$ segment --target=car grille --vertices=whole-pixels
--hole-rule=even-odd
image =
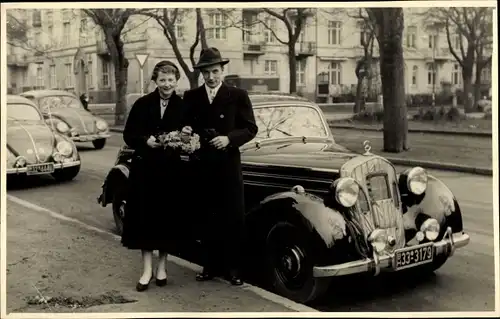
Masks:
[[[396,239],[396,243],[392,248],[394,249],[403,247],[405,243],[403,219],[401,209],[400,197],[398,187],[396,171],[392,164],[380,157],[368,156],[359,156],[349,161],[342,166],[340,173],[341,177],[349,177],[353,178],[360,184],[361,188],[360,194],[357,202],[352,211],[352,216],[353,220],[360,225],[364,233],[366,239],[374,229],[385,229],[389,235]]]

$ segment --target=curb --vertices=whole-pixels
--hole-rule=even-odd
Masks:
[[[112,132],[119,133],[123,133],[124,129],[122,128],[111,127],[110,129],[109,127],[109,131]]]
[[[463,173],[467,173],[486,176],[493,176],[493,169],[489,168],[474,167],[449,163],[441,163],[429,161],[415,160],[406,159],[391,157],[387,157],[383,156],[388,160],[394,164],[397,165],[413,167],[414,166],[419,166],[428,169],[434,169],[447,171],[451,171]],[[115,132],[122,133],[124,129],[118,128],[110,128],[110,131]],[[353,129],[355,127],[350,127]]]
[[[24,207],[38,212],[47,214],[51,217],[73,223],[88,230],[107,235],[115,240],[120,241],[121,237],[111,232],[85,223],[76,218],[70,217],[56,212],[38,205],[12,195],[6,195],[6,200],[10,200]],[[320,312],[320,311],[305,305],[297,303],[291,300],[247,283],[244,283],[242,286],[236,287],[243,290],[250,291],[265,300],[282,306],[296,312]],[[201,271],[202,267],[201,266],[178,257],[177,256],[169,255],[167,260],[181,267],[187,268],[196,272]],[[217,277],[214,280],[230,285],[230,283],[224,279]]]
[[[432,134],[451,135],[464,136],[487,137],[492,138],[492,132],[484,132],[464,131],[440,130],[418,129],[408,129],[408,133],[419,133]],[[365,131],[370,131],[383,132],[383,128],[377,128],[361,127],[350,125],[335,124],[329,121],[329,127],[332,128],[345,129],[349,129]]]

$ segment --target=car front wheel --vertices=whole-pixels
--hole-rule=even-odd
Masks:
[[[332,278],[317,278],[313,277],[314,257],[310,246],[307,240],[310,235],[298,227],[287,222],[278,222],[269,232],[266,241],[266,257],[268,264],[268,272],[273,290],[278,294],[284,297],[300,303],[307,303],[312,301],[323,295],[328,288]]]
[[[97,139],[93,141],[92,140],[93,146],[97,149],[103,149],[106,143],[106,139]]]
[[[52,175],[58,182],[61,182],[73,180],[78,174],[80,170],[80,165],[76,166],[70,167],[60,169],[53,172]]]

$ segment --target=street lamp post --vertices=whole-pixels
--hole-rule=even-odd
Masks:
[[[139,62],[140,70],[139,69],[140,77],[140,92],[142,96],[144,93],[144,75],[143,68],[146,61],[149,55],[150,54],[136,54],[135,56],[138,62]]]

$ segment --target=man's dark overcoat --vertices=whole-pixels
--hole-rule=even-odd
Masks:
[[[201,141],[201,147],[199,151],[199,159],[196,163],[198,180],[196,184],[199,196],[197,215],[197,222],[202,231],[202,240],[204,244],[204,267],[214,271],[221,268],[216,264],[224,263],[225,270],[239,268],[242,236],[244,232],[244,212],[245,208],[240,154],[239,147],[251,140],[256,136],[258,129],[255,122],[252,105],[247,92],[239,88],[227,86],[223,82],[211,105],[204,85],[184,93],[183,99],[188,111],[184,124],[192,126],[194,132],[200,135]],[[228,137],[230,142],[225,150],[218,150],[207,143],[213,138],[220,135]]]
[[[179,224],[183,222],[179,218],[183,215],[176,207],[179,202],[178,191],[183,188],[180,184],[183,180],[182,172],[179,168],[182,164],[179,156],[166,151],[162,148],[154,149],[148,146],[146,142],[151,135],[156,136],[161,133],[168,132],[181,129],[181,123],[185,110],[183,100],[174,92],[171,96],[163,116],[161,118],[160,99],[158,88],[156,90],[138,99],[131,108],[123,133],[123,137],[126,144],[135,150],[130,169],[122,242],[123,245],[131,249],[155,250],[160,249],[169,251],[174,240],[182,240]]]

